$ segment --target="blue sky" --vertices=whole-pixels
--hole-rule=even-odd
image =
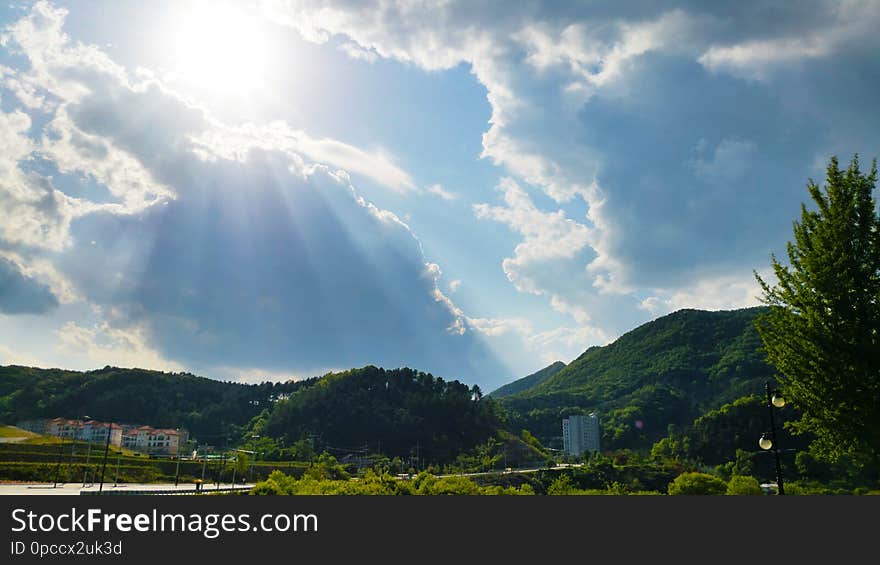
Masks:
[[[877,40],[880,6],[873,2],[631,2],[602,5],[554,2],[266,2],[12,2],[0,12],[0,362],[85,369],[114,365],[190,371],[217,378],[251,381],[305,377],[364,364],[414,367],[490,389],[558,360],[570,361],[591,345],[604,344],[637,325],[680,308],[730,309],[757,304],[753,269],[766,274],[771,253],[782,254],[810,177],[820,179],[829,156],[872,158],[880,154]]]

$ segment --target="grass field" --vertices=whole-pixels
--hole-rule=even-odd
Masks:
[[[0,438],[18,439],[19,438],[23,439],[30,438],[39,438],[39,435],[14,426],[4,425],[0,427]]]

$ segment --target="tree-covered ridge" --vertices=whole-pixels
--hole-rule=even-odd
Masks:
[[[288,394],[308,383],[302,382],[247,384],[220,381],[184,373],[166,373],[141,369],[125,369],[109,367],[94,371],[83,372],[4,365],[0,370],[0,422],[13,423],[30,419],[59,417],[80,418],[87,416],[100,420],[124,423],[143,423],[158,427],[187,428],[194,437],[205,443],[221,445],[236,441],[249,421],[281,395]]]
[[[507,384],[500,387],[489,394],[494,398],[499,398],[519,393],[536,386],[542,383],[552,376],[566,367],[565,363],[561,361],[557,361],[552,364],[536,372]]]
[[[761,390],[764,381],[773,377],[774,372],[764,359],[754,320],[764,309],[759,307],[730,311],[681,310],[640,326],[607,346],[590,348],[568,366],[536,386],[500,400],[516,424],[531,431],[547,445],[560,435],[561,419],[571,414],[599,410],[602,426],[603,449],[626,448],[646,449],[666,434],[669,425],[688,426],[699,416],[726,403]]]
[[[304,440],[314,441],[316,450],[333,449],[341,451],[364,450],[402,458],[417,457],[426,463],[449,461],[494,437],[502,425],[496,403],[490,398],[484,398],[477,385],[470,387],[456,380],[448,381],[430,374],[407,368],[389,370],[368,366],[363,368],[325,375],[311,386],[303,388],[265,412],[254,425],[254,433],[275,437],[286,446]]]

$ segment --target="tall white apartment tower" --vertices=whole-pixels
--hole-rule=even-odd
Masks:
[[[580,415],[573,415],[563,420],[562,424],[563,432],[563,440],[564,450],[567,454],[575,456],[580,456],[586,451],[599,451],[600,445],[599,441],[600,437],[599,422],[598,415],[594,412],[588,416]]]

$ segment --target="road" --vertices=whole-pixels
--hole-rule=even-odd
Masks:
[[[94,485],[83,487],[81,483],[74,483],[60,484],[54,489],[52,483],[28,484],[0,484],[0,496],[5,495],[80,495],[81,491],[88,492],[98,492],[100,486]],[[114,487],[112,483],[105,483],[103,491],[109,494],[134,490],[143,491],[160,491],[167,490],[192,491],[194,487],[193,483],[182,483],[177,487],[172,483],[135,484],[131,483],[123,484]],[[216,484],[203,484],[202,492],[208,493],[215,489]],[[221,484],[220,488],[232,488],[232,484]],[[252,487],[252,484],[243,485],[238,483],[236,487]]]
[[[523,468],[519,468],[506,471],[490,471],[482,472],[462,473],[438,475],[438,477],[446,477],[457,476],[472,477],[493,475],[506,474],[514,474],[533,473],[548,470],[557,470],[567,468],[575,468],[583,466],[583,463],[578,463],[576,464],[558,464],[551,468],[545,467]]]

